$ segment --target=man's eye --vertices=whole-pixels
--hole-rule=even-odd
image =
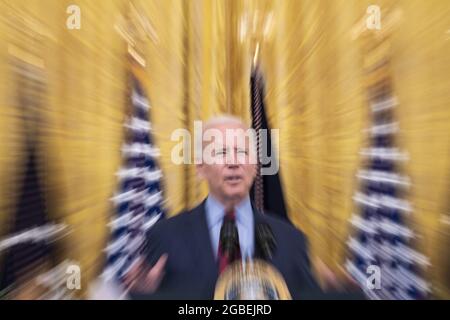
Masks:
[[[215,156],[222,156],[226,154],[227,153],[223,150],[219,151],[218,150],[215,154],[217,155]]]
[[[238,150],[237,153],[243,155],[248,155],[248,151],[246,150]]]

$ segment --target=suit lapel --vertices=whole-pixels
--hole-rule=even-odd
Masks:
[[[252,203],[252,205],[254,216],[254,226],[255,230],[254,235],[255,233],[254,246],[255,246],[254,251],[254,257],[258,259],[262,259],[262,254],[260,248],[259,250],[258,242],[256,236],[256,229],[258,224],[268,224],[270,228],[271,227],[272,227],[268,219],[267,218],[266,214],[261,213]],[[273,265],[278,268],[280,267],[279,255],[277,253],[278,251],[276,247],[275,249],[272,258],[267,261],[269,263]],[[275,238],[275,243],[278,243],[277,234],[272,230],[274,238]]]
[[[205,200],[200,205],[193,209],[191,213],[192,217],[191,222],[191,229],[193,233],[194,240],[191,244],[192,252],[194,252],[195,258],[198,263],[198,268],[202,268],[206,277],[207,276],[216,279],[218,275],[218,267],[212,247],[211,240],[208,228],[206,219],[205,206]]]
[[[261,213],[252,202],[252,208],[254,216],[254,221],[255,227],[257,223],[262,223],[266,222],[266,220],[264,216],[265,215]]]
[[[266,220],[264,216],[256,207],[252,202],[252,206],[254,218],[254,258],[260,259],[262,255],[258,245],[257,232],[256,232],[258,224],[265,223],[266,223]]]

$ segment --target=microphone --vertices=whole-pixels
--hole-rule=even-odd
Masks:
[[[258,249],[260,255],[263,260],[269,260],[272,258],[274,250],[276,249],[276,242],[271,227],[266,223],[257,223],[255,230],[255,236],[256,242]]]
[[[222,227],[220,231],[220,237],[221,249],[224,254],[232,259],[235,259],[238,246],[239,248],[239,237],[237,228],[236,224],[234,220],[228,219],[225,216]]]

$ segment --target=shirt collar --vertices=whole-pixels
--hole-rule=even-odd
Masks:
[[[224,205],[211,195],[208,195],[205,205],[208,227],[210,229],[216,225],[222,223],[225,213],[225,209]],[[253,212],[251,204],[250,197],[248,196],[235,207],[236,221],[245,225],[253,222]]]

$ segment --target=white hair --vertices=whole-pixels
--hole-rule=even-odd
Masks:
[[[249,129],[249,126],[240,118],[233,115],[227,114],[221,114],[223,115],[214,116],[210,118],[205,122],[203,126],[203,130],[208,130],[206,129],[214,128],[220,125],[230,124],[239,125],[240,125],[246,129]]]

